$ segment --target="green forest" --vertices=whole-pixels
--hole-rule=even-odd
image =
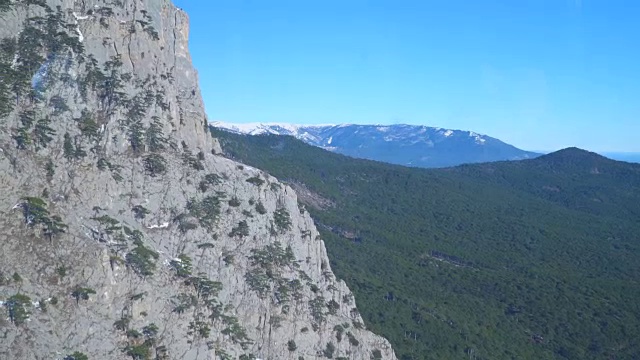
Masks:
[[[212,129],[212,135],[220,140],[226,156],[264,170],[306,193],[299,197],[316,222],[327,248],[333,270],[353,291],[367,327],[390,340],[400,359],[637,359],[640,353],[640,247],[640,165],[614,161],[574,147],[531,160],[470,165],[444,169],[417,169],[346,157],[304,144],[292,137],[239,135]]]

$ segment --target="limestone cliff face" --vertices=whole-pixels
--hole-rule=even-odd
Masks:
[[[396,359],[388,342],[364,329],[350,290],[332,274],[324,245],[307,212],[298,205],[295,192],[265,173],[220,157],[218,143],[208,135],[200,92],[187,47],[188,17],[168,1],[30,0],[18,2],[0,2],[0,268],[0,359],[81,359],[84,353],[91,359],[305,359],[331,358],[362,359]]]

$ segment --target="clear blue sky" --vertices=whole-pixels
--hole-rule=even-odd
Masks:
[[[381,0],[175,0],[176,4],[188,12],[191,20],[190,49],[197,69],[209,119],[236,122],[347,123],[407,123],[477,131],[530,150],[553,150],[569,146],[576,146],[596,151],[640,151],[640,1],[634,0]]]

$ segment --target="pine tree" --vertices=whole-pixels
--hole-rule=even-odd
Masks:
[[[93,118],[91,113],[88,110],[84,109],[81,114],[80,118],[75,119],[77,123],[77,125],[80,130],[82,135],[91,139],[97,139],[99,136],[99,127]]]
[[[38,120],[35,127],[34,132],[34,141],[36,145],[37,149],[41,148],[46,148],[48,143],[52,141],[53,139],[52,135],[55,135],[55,131],[49,126],[50,120],[47,116],[45,118]]]
[[[163,174],[166,172],[166,161],[161,155],[157,154],[151,154],[145,157],[143,161],[145,169],[151,177]]]
[[[130,144],[134,153],[138,154],[143,153],[144,149],[143,126],[141,120],[132,120],[129,125],[128,132],[128,136]]]
[[[8,11],[11,8],[12,4],[11,0],[0,0],[0,13]]]
[[[22,207],[25,221],[29,226],[33,226],[37,224],[43,224],[49,221],[49,212],[47,209],[47,203],[41,199],[36,197],[22,197],[23,202]]]
[[[155,116],[154,115],[152,123],[149,126],[146,132],[146,140],[148,151],[155,152],[164,150],[168,141],[166,137],[164,137],[162,130],[162,125],[159,117]]]
[[[9,314],[9,318],[11,322],[17,325],[23,324],[28,318],[31,313],[30,310],[31,304],[32,306],[31,300],[28,296],[21,294],[16,294],[7,299],[5,303],[5,307],[7,308]]]
[[[64,157],[69,160],[75,158],[75,151],[70,134],[65,132],[63,144]]]
[[[13,109],[13,101],[10,90],[10,86],[13,81],[15,75],[11,65],[15,51],[15,40],[11,39],[3,39],[0,43],[0,117],[6,117]]]
[[[63,360],[87,360],[89,359],[88,356],[83,353],[77,351],[72,354],[65,357]]]
[[[78,304],[80,299],[85,300],[89,300],[89,295],[94,294],[96,294],[95,290],[88,288],[77,286],[74,290],[71,295],[76,299],[76,303]]]

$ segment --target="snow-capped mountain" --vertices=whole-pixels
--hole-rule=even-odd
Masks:
[[[353,124],[331,125],[303,125],[268,123],[255,123],[237,124],[221,122],[211,122],[213,127],[229,131],[253,135],[270,134],[293,136],[309,144],[349,156],[374,160],[409,166],[424,167],[444,167],[470,163],[533,158],[541,154],[521,150],[492,137],[473,132],[415,125],[396,124],[392,125],[359,125]]]

